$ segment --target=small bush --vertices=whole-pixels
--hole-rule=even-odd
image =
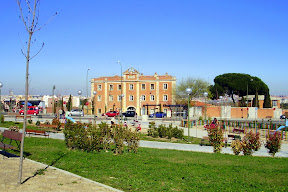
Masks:
[[[28,121],[29,124],[32,124],[33,122],[30,118]]]
[[[184,137],[184,130],[177,127],[172,128],[172,124],[169,124],[169,125],[167,128],[166,125],[159,125],[159,127],[156,127],[155,124],[150,125],[152,126],[149,125],[150,129],[148,131],[148,136],[151,136],[155,138],[159,137],[162,138],[166,138],[171,139],[172,137],[176,138],[181,139]]]
[[[261,146],[260,138],[259,137],[259,133],[254,134],[254,132],[253,134],[251,130],[250,132],[246,133],[242,140],[243,154],[246,155],[252,155],[253,152],[258,150]]]
[[[5,120],[4,115],[0,115],[0,123],[4,123]]]
[[[233,140],[231,144],[232,149],[234,154],[237,155],[239,155],[241,152],[243,148],[242,145],[241,141],[238,139],[234,140]]]
[[[281,150],[281,133],[279,132],[274,132],[273,134],[269,134],[266,138],[266,142],[265,146],[268,150],[268,153],[274,157],[277,152],[278,152],[280,148]]]
[[[50,125],[50,123],[47,119],[44,124],[49,125]]]
[[[124,153],[125,149],[125,141],[128,147],[128,152],[137,152],[139,145],[139,141],[140,137],[139,133],[132,131],[126,127],[117,125],[110,127],[108,124],[104,123],[99,124],[99,127],[88,124],[83,124],[79,123],[75,124],[69,121],[65,126],[64,132],[65,138],[65,142],[68,147],[72,149],[78,149],[89,152],[92,151],[99,151],[103,150],[107,151],[109,150],[113,150],[115,154],[120,154]]]
[[[19,126],[15,126],[17,125],[13,126],[10,126],[9,129],[11,131],[19,132]]]
[[[52,125],[57,125],[57,126],[56,130],[59,131],[60,131],[61,124],[59,119],[58,118],[54,118],[52,121]]]
[[[35,124],[36,126],[40,126],[40,121],[38,120]]]

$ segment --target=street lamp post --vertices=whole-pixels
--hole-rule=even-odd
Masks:
[[[1,89],[3,86],[3,85],[0,81],[0,125],[2,122],[2,107],[1,94]]]
[[[96,105],[96,101],[95,97],[97,93],[97,91],[93,91],[93,95],[94,95],[93,99],[94,103],[94,123],[96,126],[96,116],[97,112],[96,114],[97,110]]]
[[[87,93],[86,96],[88,102],[88,73],[90,69],[90,68],[87,69],[86,80],[86,91]],[[87,107],[87,116],[88,114],[88,105]]]
[[[121,113],[120,116],[122,121],[122,114],[123,110],[122,112],[123,102],[123,89],[122,82],[123,84],[122,76],[123,78],[122,73],[122,65],[120,61],[117,61],[118,65],[119,63],[121,67],[121,110],[118,111]]]
[[[207,104],[206,99],[208,95],[207,91],[206,93],[205,91],[203,94],[205,98],[205,120],[206,122],[206,118]]]
[[[190,127],[189,114],[189,110],[190,96],[191,92],[192,94],[192,89],[190,88],[186,88],[185,91],[188,95],[188,100],[187,115],[187,121],[188,135],[188,141],[190,141]]]
[[[222,102],[223,96],[221,96],[219,97],[220,101],[220,123],[222,120]]]
[[[54,114],[55,116],[54,111],[54,91],[56,87],[55,88],[55,84],[53,87],[52,96],[52,116]],[[53,118],[54,118],[54,117],[53,116]]]
[[[80,120],[81,123],[81,112],[80,108],[81,102],[80,104],[81,101],[80,96],[81,98],[82,91],[80,90],[78,91],[79,99],[79,106]]]

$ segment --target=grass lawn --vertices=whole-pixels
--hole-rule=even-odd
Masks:
[[[288,191],[288,184],[287,180],[288,174],[288,158],[282,158],[240,156],[218,154],[155,149],[143,148],[139,148],[139,153],[127,153],[116,156],[111,152],[89,153],[76,150],[70,150],[66,148],[64,141],[45,138],[34,138],[25,138],[25,153],[31,154],[28,158],[63,169],[82,176],[108,185],[126,191]]]

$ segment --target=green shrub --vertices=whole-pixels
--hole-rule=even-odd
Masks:
[[[203,117],[201,116],[199,116],[199,121],[202,121],[203,119]]]
[[[0,123],[4,123],[5,120],[4,115],[0,115]]]
[[[50,123],[47,119],[44,124],[49,125],[50,125]]]
[[[159,125],[159,127],[156,127],[155,124],[152,124],[150,129],[148,131],[148,136],[151,136],[155,138],[159,137],[162,138],[166,138],[171,139],[172,137],[176,138],[181,139],[184,137],[184,130],[182,129],[178,129],[178,127],[177,126],[173,128],[171,123],[167,128],[166,125]]]
[[[52,125],[57,125],[57,126],[56,130],[59,131],[60,131],[61,125],[60,120],[58,118],[54,118],[52,121]]]
[[[265,146],[268,150],[268,153],[274,157],[277,152],[278,152],[281,147],[281,133],[279,132],[274,132],[273,134],[269,134],[266,138],[266,142]]]
[[[28,121],[29,124],[32,124],[33,122],[30,118]]]
[[[39,120],[34,124],[37,126],[41,125],[40,124],[40,121]]]
[[[115,154],[120,154],[124,153],[125,149],[125,141],[128,147],[128,152],[137,152],[139,145],[140,134],[136,132],[132,132],[131,129],[126,128],[128,127],[120,126],[116,125],[111,127],[105,123],[101,123],[98,127],[91,124],[72,123],[71,121],[68,121],[64,128],[65,142],[67,146],[72,149],[78,149],[89,152],[92,151],[99,151],[103,150],[107,151],[109,150],[113,150]]]
[[[13,125],[15,126],[10,126],[9,129],[11,131],[19,132],[19,126]]]

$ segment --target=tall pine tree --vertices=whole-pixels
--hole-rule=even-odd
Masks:
[[[267,89],[266,93],[265,91],[264,99],[263,108],[271,108],[272,107],[271,100],[269,92],[269,89]]]

